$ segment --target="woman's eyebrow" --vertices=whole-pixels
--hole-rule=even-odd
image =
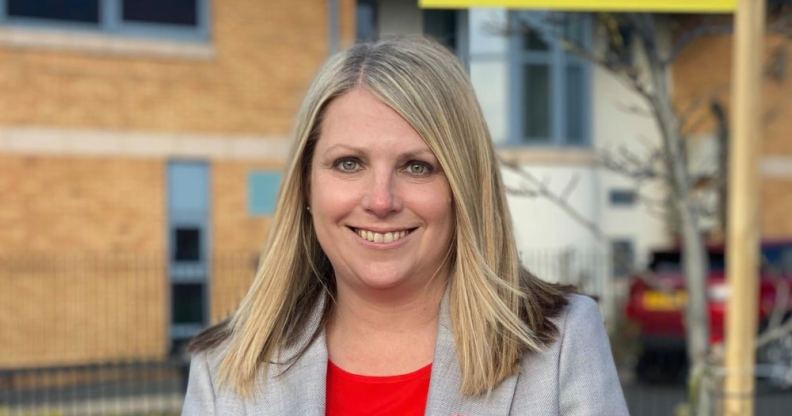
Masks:
[[[419,150],[414,150],[403,153],[400,156],[403,158],[408,158],[427,157],[434,158],[434,153],[432,152],[428,149],[417,149]]]
[[[404,152],[397,156],[401,159],[405,159],[421,157],[427,157],[434,158],[434,154],[431,150],[423,148],[424,149],[419,149],[411,150]],[[337,150],[337,149],[351,151],[358,154],[366,154],[368,153],[367,149],[345,144],[338,143],[329,146],[325,151],[327,152]]]
[[[333,144],[335,145],[331,145],[324,151],[332,151],[338,149],[340,149],[362,154],[365,153],[365,150],[357,147],[344,144]]]

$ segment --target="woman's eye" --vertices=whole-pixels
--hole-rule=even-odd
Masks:
[[[417,176],[424,176],[430,174],[432,169],[428,164],[421,162],[410,162],[407,166],[407,172],[412,175]]]
[[[359,162],[353,159],[341,159],[336,162],[335,165],[340,171],[349,173],[354,172],[360,169]]]

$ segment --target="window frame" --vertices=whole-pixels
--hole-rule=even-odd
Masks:
[[[519,32],[509,36],[509,103],[508,138],[505,144],[509,146],[544,147],[587,148],[592,145],[592,64],[584,59],[565,51],[561,43],[551,37],[547,38],[548,51],[532,51],[524,49],[524,32]],[[527,137],[524,133],[523,115],[527,95],[524,90],[523,69],[527,64],[547,65],[550,79],[549,92],[549,137]],[[579,142],[570,139],[565,132],[569,124],[565,108],[567,87],[566,74],[567,65],[571,63],[581,68],[582,100],[581,138]],[[582,13],[578,15],[583,25],[583,47],[591,49],[591,39],[594,34],[591,15]],[[518,28],[516,20],[522,16],[542,13],[530,12],[510,12],[509,19],[511,25]]]
[[[40,18],[10,16],[7,11],[8,5],[7,0],[0,0],[0,25],[39,30],[72,30],[78,32],[87,32],[109,36],[172,40],[194,42],[206,42],[210,40],[210,26],[211,0],[195,0],[197,10],[196,25],[188,27],[176,24],[124,21],[122,15],[122,0],[99,0],[99,20],[97,24],[74,22]]]

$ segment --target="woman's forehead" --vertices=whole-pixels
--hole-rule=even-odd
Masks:
[[[330,102],[323,117],[316,148],[321,151],[341,150],[363,152],[377,150],[397,151],[401,154],[409,153],[417,155],[424,153],[434,156],[430,148],[418,132],[398,113],[367,90],[359,88],[346,93]]]

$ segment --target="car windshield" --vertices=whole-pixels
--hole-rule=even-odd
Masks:
[[[657,252],[653,253],[652,259],[649,265],[649,269],[656,273],[680,273],[682,269],[682,256],[680,252],[668,251],[666,252]],[[725,270],[725,257],[724,253],[718,252],[710,252],[708,255],[708,265],[710,271],[719,271],[721,272]]]
[[[792,273],[792,244],[770,244],[762,246],[761,255],[761,260],[763,269],[787,274]],[[657,251],[652,254],[652,258],[649,265],[649,269],[654,272],[662,274],[677,273],[681,273],[682,267],[682,253],[675,251]],[[725,272],[725,253],[718,251],[714,252],[712,251],[708,253],[708,263],[710,271],[721,272]]]

